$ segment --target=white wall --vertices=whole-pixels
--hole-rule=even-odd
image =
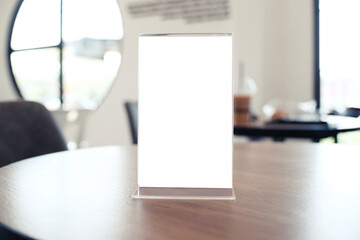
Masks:
[[[9,32],[8,27],[10,23],[11,19],[12,12],[13,12],[17,1],[3,0],[0,3],[0,101],[11,99],[15,99],[17,98],[9,75],[7,59],[7,48],[8,34]]]
[[[119,144],[130,144],[130,136],[123,105],[124,100],[137,100],[137,36],[142,33],[196,32],[234,32],[234,47],[235,67],[240,61],[245,63],[245,73],[253,78],[258,85],[259,91],[253,102],[253,106],[256,112],[260,113],[262,105],[272,98],[279,98],[301,100],[307,100],[312,99],[312,0],[231,0],[231,18],[223,21],[190,24],[186,24],[183,20],[176,20],[162,21],[159,17],[141,18],[136,19],[129,16],[126,10],[127,4],[135,0],[118,0],[122,11],[124,27],[123,60],[118,78],[109,95],[97,111],[92,114],[86,127],[85,137],[92,146]],[[0,6],[0,100],[15,99],[16,95],[10,82],[6,57],[6,46],[9,20],[15,5],[13,0],[1,0]]]
[[[263,88],[265,91],[263,95],[265,102],[272,98],[291,99],[299,101],[305,101],[313,98],[313,7],[313,0],[302,1],[294,0],[272,0],[266,1],[264,44],[265,57],[264,62],[264,83]]]

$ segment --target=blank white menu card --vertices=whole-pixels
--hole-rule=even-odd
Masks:
[[[139,89],[138,98],[138,187],[193,188],[232,188],[232,136],[233,132],[232,117],[233,106],[232,93],[232,34],[171,34],[169,35],[143,35],[139,37],[138,82]]]

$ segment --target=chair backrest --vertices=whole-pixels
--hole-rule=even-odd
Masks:
[[[67,150],[66,142],[59,128],[49,111],[42,105],[38,103],[25,101],[15,101],[11,102],[0,102],[0,167],[23,159],[49,153]]]
[[[3,240],[32,240],[33,238],[28,237],[9,228],[5,226],[0,223],[0,239]]]
[[[125,106],[128,118],[128,123],[129,121],[131,135],[133,144],[137,144],[138,136],[138,103],[136,102],[125,102]]]

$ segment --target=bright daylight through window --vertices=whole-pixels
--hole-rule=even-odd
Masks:
[[[360,0],[320,0],[320,60],[321,90],[321,108],[326,111],[336,110],[341,112],[347,107],[355,107],[360,108],[360,70],[359,66],[360,46],[360,33],[357,27],[360,20]]]
[[[116,0],[27,0],[19,2],[19,8],[15,15],[13,27],[10,34],[9,49],[10,67],[18,92],[24,99],[41,102],[51,110],[62,109],[66,110],[75,109],[96,109],[110,90],[117,75],[121,61],[121,42],[123,35],[123,28],[121,14]]]

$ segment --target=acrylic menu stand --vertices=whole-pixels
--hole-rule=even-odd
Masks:
[[[139,40],[139,57],[138,74],[139,83],[138,122],[138,188],[132,197],[136,199],[219,199],[230,200],[235,199],[232,181],[232,160],[233,156],[232,141],[233,128],[232,61],[232,34],[154,34],[152,35],[140,35]]]

